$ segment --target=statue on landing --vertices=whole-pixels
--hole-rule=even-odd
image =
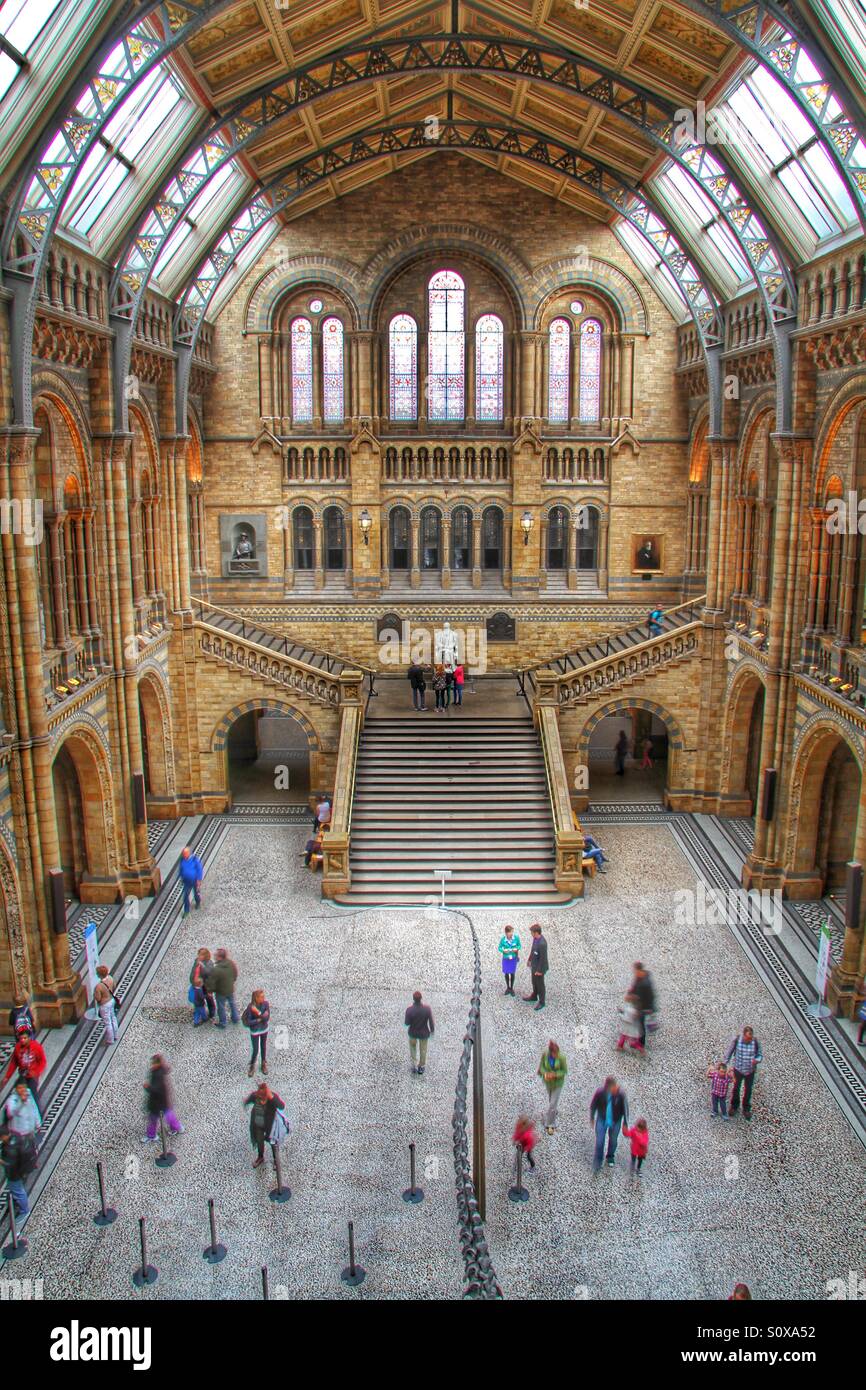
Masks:
[[[434,643],[435,661],[446,666],[456,666],[459,661],[459,647],[457,635],[451,628],[450,623],[446,620],[443,629],[436,629]]]

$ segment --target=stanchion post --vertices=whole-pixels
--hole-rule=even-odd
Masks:
[[[176,1161],[176,1155],[172,1152],[167,1150],[164,1117],[161,1113],[159,1121],[160,1125],[161,1154],[156,1158],[155,1163],[158,1168],[167,1168],[173,1165]]]
[[[281,1172],[281,1167],[278,1144],[271,1144],[273,1154],[276,1179],[276,1187],[269,1192],[269,1198],[272,1202],[279,1203],[283,1203],[287,1201],[291,1198],[291,1188],[283,1186]]]
[[[522,1174],[523,1152],[522,1145],[516,1145],[517,1153],[517,1159],[516,1180],[513,1186],[509,1187],[508,1194],[509,1199],[513,1202],[525,1202],[529,1200],[529,1192],[522,1184]]]
[[[404,1202],[415,1204],[422,1202],[424,1198],[424,1194],[423,1190],[416,1186],[416,1147],[414,1142],[409,1143],[410,1167],[410,1187],[404,1191],[402,1195]]]
[[[261,1266],[262,1292],[263,1301],[269,1301],[269,1291],[268,1266]]]
[[[211,1243],[203,1250],[203,1258],[210,1264],[220,1263],[225,1257],[227,1253],[226,1247],[217,1241],[214,1198],[208,1198],[208,1209]]]
[[[355,1260],[354,1231],[353,1222],[349,1220],[348,1225],[349,1255],[349,1265],[341,1272],[341,1278],[344,1283],[354,1287],[360,1285],[366,1277],[366,1272],[363,1267],[357,1265]]]
[[[115,1209],[107,1207],[106,1200],[103,1165],[101,1161],[96,1164],[100,1199],[100,1211],[94,1216],[93,1221],[99,1228],[112,1224],[117,1218],[117,1213]]]
[[[158,1276],[158,1270],[148,1263],[148,1257],[146,1237],[146,1219],[142,1216],[139,1220],[140,1235],[141,1265],[137,1267],[132,1276],[133,1283],[138,1288],[155,1283]]]
[[[19,1236],[17,1231],[15,1209],[13,1194],[9,1190],[8,1197],[8,1206],[10,1225],[11,1243],[2,1249],[4,1260],[11,1261],[23,1258],[28,1252],[28,1244],[27,1240]]]

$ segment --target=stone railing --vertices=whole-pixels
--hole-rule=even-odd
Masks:
[[[543,751],[548,791],[555,832],[555,881],[557,888],[581,897],[584,891],[582,868],[584,836],[576,827],[572,813],[569,783],[559,732],[556,697],[548,687],[543,694],[539,691],[534,710],[535,719]]]
[[[240,673],[306,697],[320,704],[333,707],[340,706],[342,689],[340,676],[324,671],[301,660],[277,653],[253,641],[234,635],[196,620],[198,653],[206,660],[220,663]],[[361,682],[363,677],[361,672],[357,672],[357,681]]]
[[[550,687],[555,687],[556,702],[561,708],[584,703],[615,688],[652,675],[659,670],[698,655],[701,648],[702,624],[697,621],[645,641],[620,653],[585,665],[578,670],[562,676],[551,670],[535,672],[538,700],[545,698]]]
[[[575,448],[571,445],[550,445],[545,449],[544,462],[544,482],[607,483],[609,475],[607,449],[601,446],[583,447]]]
[[[341,696],[341,721],[335,773],[331,823],[323,838],[323,869],[322,896],[330,898],[348,891],[351,885],[350,856],[352,814],[359,743],[363,723],[364,711],[361,695],[363,677],[361,671],[347,671],[340,676]]]
[[[382,452],[382,481],[387,482],[470,482],[492,483],[509,481],[511,476],[510,451],[505,444],[483,443],[453,445],[421,444],[413,443],[390,443]]]
[[[330,446],[310,443],[292,443],[284,452],[284,481],[288,483],[309,482],[337,482],[348,481],[350,477],[350,460],[348,447],[343,445]]]

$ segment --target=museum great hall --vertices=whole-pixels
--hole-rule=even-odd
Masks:
[[[368,909],[396,933],[437,900],[570,922],[568,941],[617,897],[687,881],[780,894],[786,929],[737,942],[774,999],[805,1009],[824,933],[832,938],[825,993],[833,1018],[812,1028],[837,1105],[862,1112],[864,1081],[854,1022],[864,997],[866,666],[866,239],[866,17],[854,0],[131,0],[7,0],[0,12],[2,559],[0,578],[0,1018],[29,998],[40,1034],[64,1036],[56,1086],[88,1026],[85,930],[91,922],[136,1017],[178,924],[177,855],[186,843],[256,902],[259,849],[274,836],[270,883],[297,883],[304,914],[333,913],[335,934]],[[451,652],[467,675],[462,706],[433,710],[433,665]],[[317,793],[333,806],[319,871],[300,862]],[[604,881],[583,853],[588,832],[617,850]],[[413,658],[427,670],[427,710],[415,711],[406,672]],[[621,781],[614,772],[616,739],[625,731],[629,756]]]

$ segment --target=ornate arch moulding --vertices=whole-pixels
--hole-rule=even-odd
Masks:
[[[415,262],[427,258],[463,256],[487,268],[501,281],[506,292],[511,298],[518,329],[528,327],[529,313],[523,284],[529,280],[531,272],[525,261],[504,238],[469,223],[453,224],[422,224],[410,229],[381,249],[365,266],[362,273],[366,291],[363,300],[366,312],[366,323],[372,331],[380,302],[395,280]]]
[[[621,317],[615,331],[649,336],[651,329],[646,300],[636,283],[624,270],[602,257],[591,254],[588,258],[588,267],[577,270],[568,258],[559,258],[536,268],[532,275],[533,302],[535,307],[533,327],[539,331],[541,317],[549,300],[564,288],[574,284],[586,285],[611,301]]]
[[[273,331],[273,314],[281,299],[289,292],[305,284],[326,286],[338,292],[347,300],[355,320],[350,331],[359,331],[362,327],[357,306],[358,266],[347,259],[306,253],[281,259],[262,274],[249,293],[243,315],[243,335],[266,334]]]

